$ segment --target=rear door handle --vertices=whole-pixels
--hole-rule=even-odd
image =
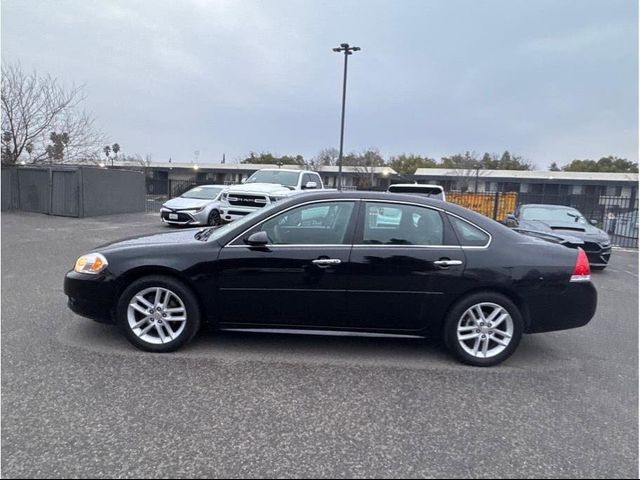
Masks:
[[[458,266],[463,264],[463,262],[459,260],[439,260],[434,262],[435,265],[442,267]]]
[[[318,260],[313,260],[313,264],[320,267],[327,267],[329,266],[341,264],[341,260],[339,259],[316,259]]]

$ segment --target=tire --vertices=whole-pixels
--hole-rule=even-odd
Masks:
[[[135,281],[125,289],[119,299],[116,312],[118,324],[129,341],[136,347],[145,351],[160,353],[173,352],[190,342],[200,329],[201,315],[197,300],[190,288],[180,281],[172,277],[160,275],[154,275],[141,278]],[[160,303],[166,303],[166,310],[158,310],[157,295],[160,290]],[[150,308],[154,308],[153,315],[150,314]],[[173,322],[170,318],[177,318]],[[134,301],[137,295],[139,300]],[[137,307],[131,306],[134,302]]]
[[[210,213],[208,217],[208,225],[211,226],[218,226],[222,224],[222,219],[219,211],[214,209]]]
[[[457,302],[448,313],[443,328],[443,336],[445,344],[451,353],[460,361],[469,365],[480,367],[488,367],[496,365],[504,361],[514,353],[520,342],[524,328],[524,324],[521,313],[516,305],[507,297],[499,293],[487,291],[471,294]],[[495,314],[492,320],[491,313]],[[486,353],[484,350],[486,343]]]

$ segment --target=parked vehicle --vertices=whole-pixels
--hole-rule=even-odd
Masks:
[[[514,213],[507,216],[506,224],[524,234],[554,239],[559,243],[571,248],[583,248],[586,253],[592,268],[597,269],[603,269],[608,265],[612,251],[610,237],[606,232],[596,227],[597,220],[587,221],[584,215],[574,208],[558,205],[534,204],[528,204],[519,206]]]
[[[256,172],[241,185],[232,186],[224,197],[225,203],[221,217],[228,222],[236,220],[254,211],[287,197],[309,190],[323,190],[324,186],[318,173],[309,171],[288,169],[263,169]]]
[[[478,366],[492,366],[508,358],[516,349],[523,333],[536,333],[580,327],[588,323],[596,311],[597,298],[585,252],[519,234],[501,224],[459,206],[417,196],[369,192],[326,192],[302,194],[270,205],[225,226],[152,235],[112,243],[79,258],[74,269],[66,274],[64,289],[72,311],[104,323],[118,323],[134,346],[153,352],[174,351],[191,340],[203,323],[218,329],[251,329],[327,331],[443,337],[451,352],[461,361]],[[399,212],[399,223],[378,222],[380,209]]]
[[[188,225],[192,226],[205,225],[216,226],[222,224],[221,209],[222,205],[221,198],[227,187],[223,185],[202,185],[191,189],[181,195],[168,201],[162,206],[160,212],[162,221],[168,224],[177,225]]]
[[[446,197],[443,186],[431,184],[419,184],[394,184],[389,186],[388,192],[395,193],[407,193],[423,195],[439,200],[446,201]]]

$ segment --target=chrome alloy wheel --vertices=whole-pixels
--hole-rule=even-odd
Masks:
[[[152,287],[141,291],[132,297],[127,309],[127,320],[132,332],[143,341],[155,345],[168,343],[180,337],[186,326],[187,316],[185,305],[179,296],[166,288]]]
[[[503,352],[510,344],[514,334],[514,323],[511,316],[505,308],[497,304],[487,302],[474,305],[465,311],[458,322],[457,331],[457,338],[460,345],[467,354],[480,359],[492,358]]]

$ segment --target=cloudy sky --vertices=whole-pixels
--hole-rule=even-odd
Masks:
[[[124,153],[151,154],[154,160],[192,161],[198,149],[201,163],[220,161],[224,152],[230,162],[252,151],[313,156],[322,148],[338,146],[343,58],[330,49],[345,41],[363,48],[350,59],[345,150],[357,151],[374,146],[386,155],[410,152],[437,157],[466,150],[496,152],[510,149],[545,169],[553,160],[563,164],[575,158],[596,158],[611,154],[638,161],[638,3],[633,0],[506,0],[268,1],[194,0],[190,1],[2,0],[2,62],[20,61],[24,68],[58,76],[64,83],[85,83],[88,107],[111,141],[120,143]]]

